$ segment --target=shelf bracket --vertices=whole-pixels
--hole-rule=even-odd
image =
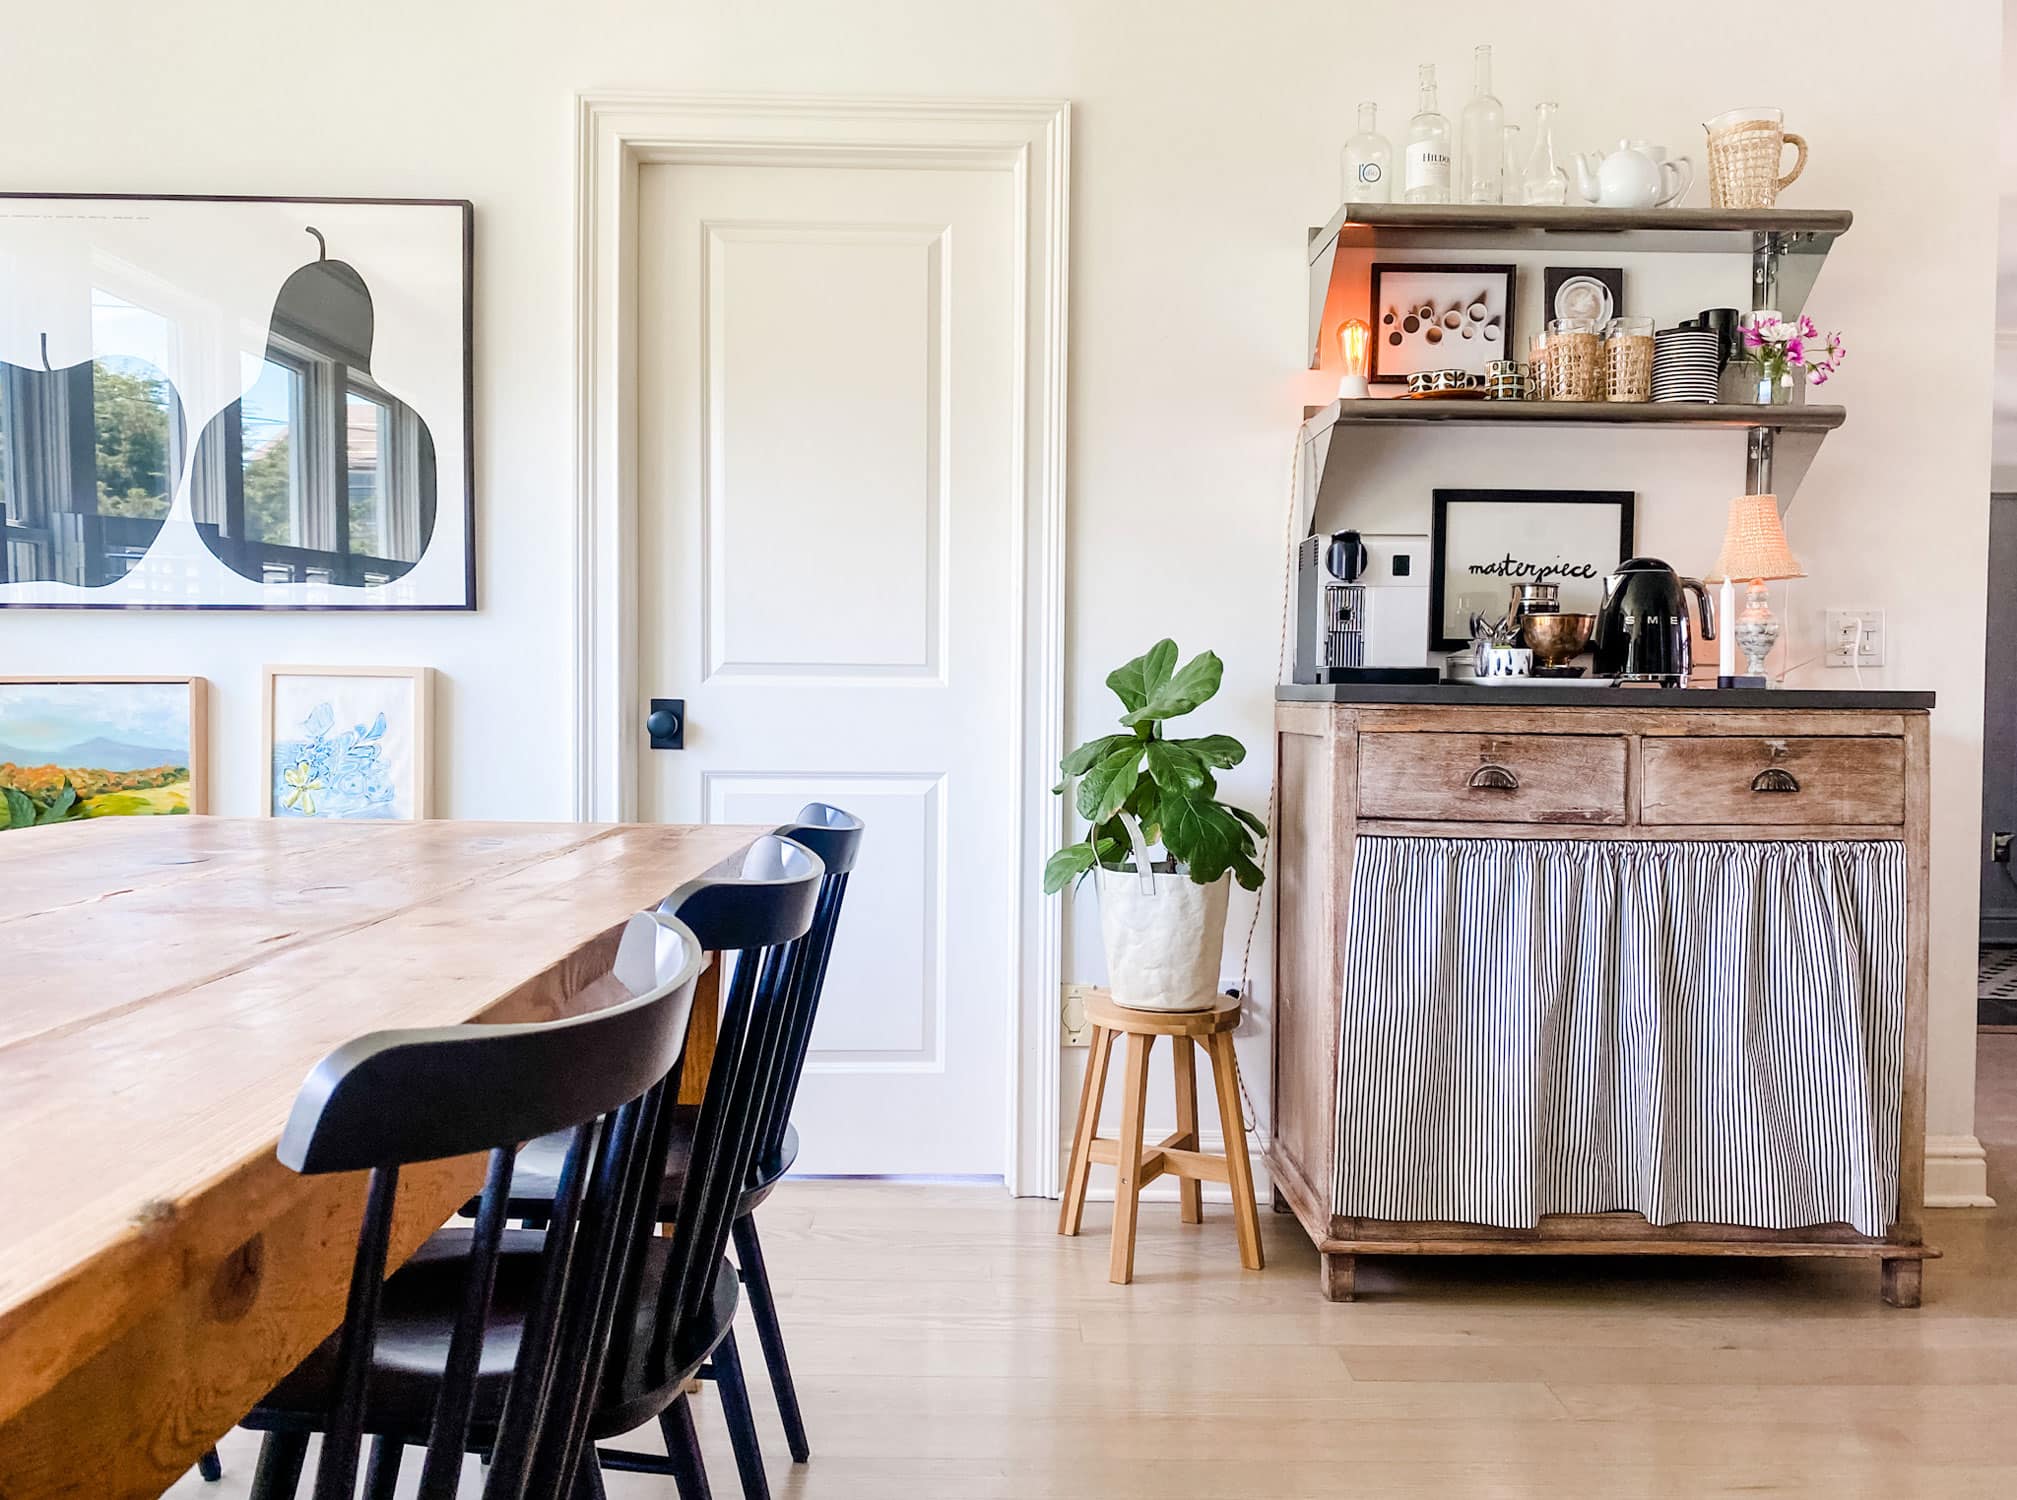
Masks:
[[[1754,237],[1752,276],[1752,310],[1779,310],[1780,276],[1783,252],[1781,237],[1777,232],[1762,232]]]
[[[1746,494],[1772,494],[1776,432],[1769,428],[1753,428],[1748,433],[1746,464]]]

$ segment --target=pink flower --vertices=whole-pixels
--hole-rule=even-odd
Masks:
[[[1785,346],[1785,357],[1790,364],[1797,366],[1802,365],[1805,361],[1805,344],[1802,338],[1795,336],[1788,341]]]
[[[1764,342],[1755,325],[1747,323],[1743,328],[1743,342],[1747,348],[1755,349],[1761,347]]]
[[[1831,371],[1831,366],[1818,362],[1812,366],[1808,377],[1811,384],[1818,386],[1826,383]]]
[[[1811,318],[1806,315],[1802,314],[1798,321],[1798,328],[1801,336],[1809,339],[1818,337],[1818,331]]]

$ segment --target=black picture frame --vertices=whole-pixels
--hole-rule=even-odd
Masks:
[[[1369,306],[1373,332],[1369,379],[1374,384],[1402,384],[1416,368],[1458,368],[1482,375],[1491,359],[1520,359],[1517,328],[1517,265],[1504,263],[1377,262],[1370,267]],[[1456,282],[1483,278],[1501,281],[1497,337],[1488,344],[1480,340],[1476,349],[1443,364],[1395,361],[1393,335],[1409,336],[1414,331],[1387,323],[1389,311],[1400,317],[1399,308],[1387,309],[1382,288],[1401,276],[1433,280],[1447,278]]]
[[[1543,269],[1543,297],[1542,326],[1557,318],[1583,315],[1560,310],[1557,306],[1558,297],[1565,284],[1578,279],[1588,278],[1601,284],[1610,293],[1611,305],[1609,316],[1620,316],[1626,313],[1624,298],[1624,271],[1618,267],[1551,267]]]
[[[1537,572],[1530,580],[1583,584],[1594,581],[1600,593],[1602,576],[1633,555],[1636,495],[1634,491],[1538,489],[1439,489],[1432,491],[1432,522],[1429,593],[1429,625],[1432,650],[1459,651],[1472,643],[1469,634],[1457,635],[1445,629],[1447,586],[1453,525],[1452,510],[1468,506],[1519,508],[1546,505],[1591,506],[1594,520],[1604,538],[1615,536],[1616,556],[1611,558],[1609,542],[1592,541],[1595,551],[1572,566],[1597,568],[1596,573],[1577,572],[1572,579]],[[1497,575],[1510,595],[1510,585],[1528,575],[1509,571]],[[1611,521],[1594,513],[1600,507],[1615,512],[1615,532]],[[1534,564],[1537,570],[1561,565],[1561,558]],[[1594,600],[1577,600],[1579,606],[1586,603],[1591,613],[1596,609]]]
[[[223,205],[281,204],[294,206],[339,205],[457,210],[460,220],[460,273],[461,393],[463,448],[460,467],[463,478],[463,598],[453,602],[321,604],[280,603],[33,601],[0,598],[0,609],[176,612],[473,613],[479,609],[477,555],[474,375],[474,205],[472,200],[454,198],[329,195],[0,191],[0,204],[24,201],[218,204]],[[192,445],[198,439],[194,427],[186,435]]]

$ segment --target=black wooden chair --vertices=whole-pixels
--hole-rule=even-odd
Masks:
[[[730,1331],[739,1291],[724,1253],[735,1202],[757,1144],[768,1085],[786,1043],[789,983],[817,898],[821,867],[804,849],[766,837],[744,862],[745,878],[689,883],[685,905],[710,928],[706,938],[666,912],[632,919],[617,976],[636,992],[635,933],[664,930],[680,937],[677,1017],[664,1038],[625,1038],[609,1058],[550,1058],[519,1076],[468,1052],[443,1071],[373,1095],[378,1113],[395,1121],[424,1099],[431,1129],[470,1110],[515,1143],[567,1125],[567,1118],[528,1118],[518,1100],[551,1088],[615,1099],[614,1080],[632,1092],[627,1103],[574,1127],[542,1231],[505,1230],[515,1150],[495,1149],[472,1229],[442,1230],[376,1293],[392,1194],[376,1172],[345,1329],[285,1378],[245,1422],[268,1432],[252,1491],[255,1500],[293,1495],[311,1431],[327,1432],[315,1500],[350,1496],[362,1433],[375,1434],[365,1491],[370,1500],[391,1496],[404,1446],[427,1446],[420,1500],[453,1496],[464,1451],[486,1456],[485,1500],[592,1500],[602,1492],[593,1443],[659,1418],[682,1496],[708,1493],[684,1388],[699,1369],[712,1366],[726,1393],[741,1377]],[[736,950],[715,1060],[691,1136],[692,1205],[668,1238],[657,1235],[649,1185],[662,1180],[673,1131],[672,1095],[699,956],[708,949]],[[536,1028],[460,1027],[448,1035],[573,1030],[639,1009],[639,999],[602,1013]],[[331,1133],[343,1165],[302,1165],[302,1171],[375,1164],[367,1151]],[[464,1125],[442,1156],[477,1149]]]
[[[800,1142],[789,1115],[803,1073],[848,878],[857,857],[864,826],[859,818],[826,804],[811,803],[775,833],[812,849],[825,867],[817,907],[792,976],[787,1039],[767,1095],[755,1157],[736,1207],[732,1230],[741,1280],[746,1289],[792,1458],[801,1464],[809,1459],[809,1445],[790,1370],[753,1215],[796,1161]],[[556,1187],[561,1154],[557,1140],[530,1143],[520,1158],[512,1187],[511,1212],[534,1223],[543,1219]],[[719,1386],[746,1500],[759,1500],[768,1493],[756,1432],[746,1405],[739,1368]],[[687,1188],[694,1110],[684,1105],[674,1110],[673,1138],[657,1212],[663,1222],[676,1225]],[[666,1461],[653,1454],[607,1449],[602,1454],[604,1468],[666,1473]],[[704,914],[692,912],[682,890],[662,901],[659,910],[681,916],[705,942],[709,934]],[[710,1368],[701,1377],[722,1373]]]

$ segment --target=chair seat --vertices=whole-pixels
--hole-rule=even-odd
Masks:
[[[363,1428],[414,1445],[426,1444],[446,1362],[451,1330],[462,1299],[471,1230],[440,1230],[385,1283]],[[648,1369],[655,1296],[640,1297],[627,1357],[613,1387],[601,1391],[590,1435],[599,1439],[631,1431],[664,1411],[731,1329],[739,1295],[735,1267],[721,1260],[705,1313],[676,1340],[661,1369]],[[534,1230],[507,1230],[501,1249],[495,1291],[482,1348],[471,1427],[473,1444],[483,1446],[500,1417],[527,1312],[538,1295],[544,1235]],[[245,1420],[244,1426],[263,1430],[320,1430],[334,1402],[338,1336],[332,1335],[276,1386]],[[673,1240],[654,1236],[647,1245],[643,1285],[648,1289],[662,1284]]]
[[[555,1134],[529,1142],[518,1154],[511,1182],[508,1213],[514,1218],[543,1217],[552,1203],[570,1138],[567,1134]],[[659,1199],[659,1221],[673,1222],[683,1195],[699,1108],[683,1104],[674,1110],[665,1176]],[[753,1164],[750,1185],[745,1188],[737,1206],[737,1216],[747,1215],[766,1199],[795,1162],[800,1142],[795,1128],[787,1125],[779,1151]],[[465,1208],[465,1214],[473,1216],[474,1204]]]

